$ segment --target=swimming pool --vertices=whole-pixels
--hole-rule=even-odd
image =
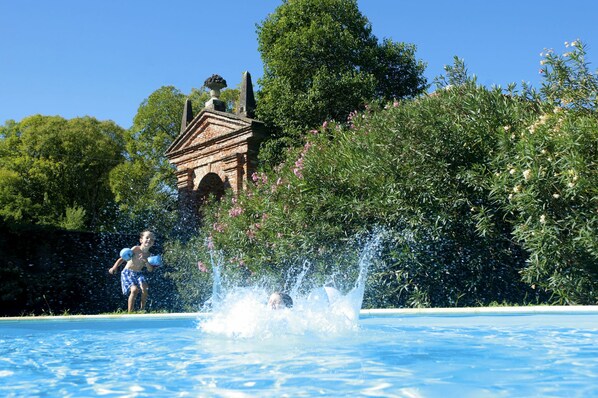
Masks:
[[[27,318],[0,320],[0,396],[11,397],[57,396],[204,397],[311,397],[315,396],[438,397],[598,397],[598,307],[530,307],[522,309],[435,311],[363,311],[354,325],[331,329],[329,322],[318,328],[298,328],[293,325],[296,319],[281,311],[250,336],[222,334],[205,327],[211,315],[197,314]]]

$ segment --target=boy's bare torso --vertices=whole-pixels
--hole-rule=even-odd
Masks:
[[[149,255],[149,252],[144,252],[138,247],[133,247],[133,254],[134,252],[133,258],[126,263],[125,269],[128,269],[132,271],[138,272],[143,270],[143,268],[147,266],[147,259]]]

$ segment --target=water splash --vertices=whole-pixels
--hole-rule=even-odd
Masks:
[[[300,288],[307,273],[309,269],[311,264],[310,265],[309,261],[306,260],[303,262],[303,266],[301,271],[297,277],[294,284],[290,290],[289,295],[292,297],[296,297],[298,294]]]
[[[359,261],[359,274],[354,287],[348,295],[351,304],[353,308],[361,309],[369,268],[378,253],[382,237],[382,232],[377,232],[367,241],[365,246],[361,253]]]
[[[211,297],[204,306],[204,310],[218,311],[224,299],[224,295],[222,285],[222,280],[221,273],[223,262],[223,257],[221,253],[216,253],[209,241],[207,244],[210,256],[210,260],[212,268],[213,278],[212,289],[212,293]]]
[[[222,261],[219,256],[212,253],[213,280],[213,294],[210,300],[212,311],[200,320],[198,326],[202,331],[210,334],[238,338],[273,338],[283,335],[312,335],[322,337],[338,336],[358,330],[359,313],[363,300],[368,271],[377,254],[381,239],[381,233],[376,233],[367,241],[359,256],[359,273],[352,288],[345,294],[331,285],[318,286],[306,293],[300,293],[311,263],[305,261],[289,292],[294,302],[293,307],[275,310],[268,307],[267,302],[272,290],[265,286],[237,287],[223,290],[221,278],[221,269]]]

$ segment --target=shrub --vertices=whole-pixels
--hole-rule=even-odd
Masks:
[[[493,196],[507,212],[509,221],[514,227],[514,236],[529,253],[528,263],[522,273],[523,280],[537,289],[543,289],[552,294],[554,302],[572,304],[596,304],[598,281],[598,216],[597,212],[598,184],[598,116],[596,112],[596,95],[598,91],[598,77],[590,72],[585,61],[585,48],[581,42],[577,41],[567,45],[572,49],[560,57],[550,51],[545,55],[541,71],[547,78],[542,90],[543,99],[541,112],[524,124],[515,126],[505,125],[501,143],[505,150],[494,161]]]
[[[308,279],[321,282],[334,278],[350,281],[357,269],[356,257],[362,237],[380,228],[384,231],[380,259],[373,268],[364,303],[365,307],[410,306],[416,307],[478,305],[496,302],[516,304],[544,302],[589,303],[596,300],[596,198],[597,120],[595,110],[595,77],[584,74],[582,47],[576,43],[573,53],[562,59],[551,54],[545,61],[546,84],[539,93],[525,88],[523,93],[481,87],[464,73],[464,66],[457,62],[442,86],[436,93],[351,113],[346,123],[327,122],[305,135],[303,146],[288,151],[286,161],[271,171],[253,174],[253,186],[238,195],[229,195],[206,210],[200,242],[207,240],[222,254],[224,275],[236,284],[265,280],[282,285],[308,265]],[[210,251],[200,249],[197,260],[207,263]]]

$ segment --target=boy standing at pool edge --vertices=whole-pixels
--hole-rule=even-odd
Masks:
[[[128,313],[133,312],[136,298],[141,289],[141,300],[140,311],[145,310],[148,294],[149,287],[143,272],[144,267],[151,272],[155,269],[148,261],[149,254],[149,249],[153,246],[155,239],[154,234],[148,230],[144,230],[140,235],[140,244],[131,248],[133,255],[131,259],[127,261],[125,266],[121,274],[121,280],[122,290],[124,295],[129,295],[128,300]],[[114,274],[125,260],[120,256],[109,270],[109,274]]]

